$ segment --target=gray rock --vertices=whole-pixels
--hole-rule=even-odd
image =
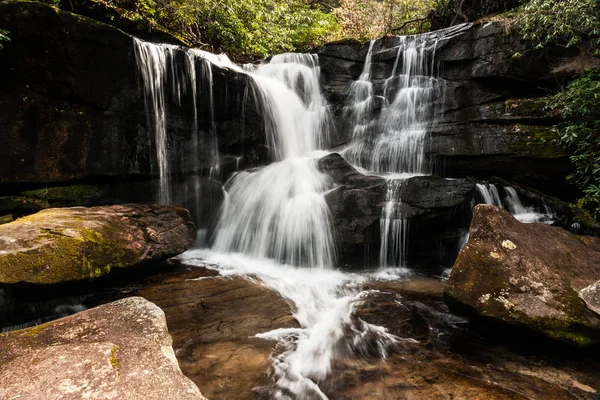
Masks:
[[[585,303],[588,308],[596,313],[600,315],[600,281],[598,281],[583,289],[579,292],[579,296]]]
[[[155,305],[140,297],[130,297],[32,328],[0,334],[0,398],[7,399],[25,398],[35,399],[205,399],[195,385],[182,374],[173,350],[163,311]]]

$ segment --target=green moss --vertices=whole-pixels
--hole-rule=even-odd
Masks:
[[[113,369],[117,371],[118,373],[119,367],[119,362],[117,356],[118,346],[113,344],[109,357],[109,361]]]
[[[36,239],[40,241],[40,246],[28,246],[32,248],[28,251],[11,253],[0,256],[0,282],[9,283],[25,282],[43,284],[48,284],[67,281],[91,279],[98,278],[109,273],[112,268],[126,267],[138,263],[140,256],[137,251],[128,247],[129,240],[121,226],[117,224],[106,223],[101,229],[95,230],[74,226],[68,228],[79,230],[80,236],[58,235],[50,231],[45,231]],[[37,218],[37,214],[21,219],[25,221]]]
[[[555,144],[556,135],[551,127],[545,126],[540,126],[517,124],[513,130],[514,133],[522,136],[526,136],[527,140],[523,148],[517,149],[532,154],[537,157],[544,158],[562,158],[568,156],[564,150],[564,149]]]
[[[544,98],[535,98],[533,99],[510,99],[504,102],[505,108],[507,110],[514,114],[524,116],[533,116],[542,117],[547,116],[546,106],[547,100]]]
[[[86,198],[95,195],[98,191],[98,187],[91,185],[70,185],[72,186],[57,187],[53,187],[23,192],[19,195],[25,198],[41,200],[48,203],[52,206],[62,206],[83,205]]]

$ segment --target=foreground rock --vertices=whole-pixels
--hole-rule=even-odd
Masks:
[[[129,267],[145,262],[163,260],[183,252],[194,244],[196,232],[188,211],[182,208],[169,206],[129,204],[125,205],[87,208],[81,207],[44,210],[38,213],[0,226],[0,283],[27,283],[46,284],[95,278],[109,273],[111,269]]]
[[[26,398],[39,399],[205,399],[195,385],[181,373],[173,349],[164,314],[157,306],[139,297],[133,297],[111,303],[36,327],[0,335],[0,398],[7,399]]]
[[[592,237],[576,236],[562,229],[541,224],[522,224],[505,211],[489,205],[479,205],[475,209],[468,242],[460,253],[449,279],[445,294],[451,302],[465,306],[483,316],[534,329],[556,339],[583,346],[600,343],[600,317],[579,296],[586,298],[592,303],[594,283],[600,279],[600,240]]]
[[[149,287],[136,292],[164,309],[173,340],[173,346],[182,370],[201,390],[210,399],[252,400],[258,398],[255,389],[266,385],[270,382],[268,373],[272,362],[270,355],[277,351],[274,342],[254,337],[255,335],[277,329],[298,327],[289,305],[273,291],[255,282],[238,277],[222,277],[211,271],[196,267],[182,267],[167,274],[153,277]]]

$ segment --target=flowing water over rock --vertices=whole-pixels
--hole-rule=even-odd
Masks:
[[[501,187],[505,195],[503,201],[498,188],[495,184],[488,183],[486,184],[476,184],[477,191],[484,204],[488,204],[507,209],[517,220],[526,223],[541,222],[549,224],[553,224],[554,216],[551,209],[543,203],[540,211],[534,207],[525,207],[522,202],[516,190],[509,186]]]

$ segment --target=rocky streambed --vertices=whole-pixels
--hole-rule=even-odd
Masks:
[[[319,386],[330,399],[421,399],[428,398],[485,399],[594,399],[600,389],[600,364],[597,353],[564,346],[542,339],[528,331],[511,328],[490,321],[470,320],[448,310],[443,298],[445,282],[437,278],[415,275],[399,280],[368,280],[362,283],[367,294],[360,302],[353,317],[388,329],[389,333],[412,341],[401,341],[390,350],[384,362],[371,347],[359,357],[343,356],[333,361],[331,375]],[[121,277],[121,287],[106,285],[94,288],[98,297],[87,306],[128,296],[141,296],[164,310],[174,353],[183,374],[193,381],[204,395],[211,399],[242,399],[273,398],[268,390],[272,377],[272,357],[284,350],[278,344],[255,336],[272,330],[298,327],[291,305],[273,291],[256,280],[219,275],[211,264],[204,267],[175,263],[155,270],[156,274],[140,277]],[[57,346],[56,338],[44,332],[60,331],[61,335],[70,337],[74,346],[93,341],[88,334],[81,338],[82,326],[78,319],[100,321],[115,318],[108,310],[115,309],[117,303],[87,311],[53,322],[24,330],[5,333],[0,337],[4,362],[1,371],[4,393],[28,393],[13,390],[18,383],[15,363],[38,348],[52,349],[54,353],[37,355],[34,368],[65,356],[64,367],[67,371],[75,361],[70,345]],[[34,376],[28,376],[29,388],[50,380],[49,374],[63,380],[69,377],[52,370],[41,370]],[[127,364],[121,361],[118,383],[146,362],[140,359]],[[115,342],[119,349],[118,357],[122,357],[125,346],[138,347],[138,357],[144,350],[142,342],[128,345]],[[104,368],[110,372],[110,345],[104,357]],[[116,398],[128,398],[117,387]],[[76,290],[70,293],[74,297],[84,295]],[[124,319],[135,321],[139,314]],[[156,391],[148,398],[159,398]]]

